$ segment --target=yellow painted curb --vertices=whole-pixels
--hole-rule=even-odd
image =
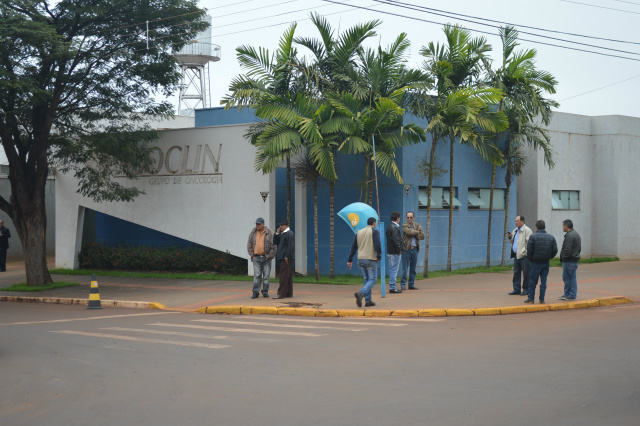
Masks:
[[[549,305],[549,309],[550,311],[565,310],[569,309],[569,305],[566,303],[554,303],[556,304],[551,304]]]
[[[371,317],[381,317],[388,316],[392,315],[390,310],[365,310],[364,312],[364,316]]]
[[[241,314],[241,312],[242,306],[210,306],[205,308],[205,312],[203,313],[212,314],[233,314],[237,315]]]
[[[585,301],[588,305],[588,307],[599,307],[600,305],[600,300],[598,299],[590,299]]]
[[[317,310],[316,313],[316,317],[338,317],[338,311],[336,310]]]
[[[165,310],[167,309],[165,305],[159,303],[153,302],[149,302],[149,304],[148,308],[150,309],[154,309]]]
[[[442,317],[446,316],[446,311],[443,309],[421,309],[423,310],[418,310],[418,316],[421,317]]]
[[[352,310],[346,309],[339,309],[337,310],[339,318],[340,317],[353,316],[364,316],[364,310],[360,310],[350,309]]]
[[[445,309],[446,315],[447,316],[471,316],[475,315],[474,311],[470,309]]]
[[[548,305],[544,304],[538,304],[536,305],[531,305],[525,306],[526,312],[537,312],[548,311],[550,310]]]
[[[603,306],[608,306],[612,305],[629,303],[633,303],[631,300],[626,297],[612,297],[608,298],[600,299],[600,305]]]
[[[509,306],[511,307],[506,307],[500,308],[501,312],[501,314],[505,315],[508,314],[512,314],[525,313],[527,312],[524,306]]]
[[[277,315],[278,309],[277,307],[264,307],[258,306],[256,307],[252,307],[250,311],[251,314],[258,314],[256,315],[264,314]]]
[[[589,307],[587,302],[585,301],[580,301],[576,302],[572,302],[568,303],[569,307],[569,309],[578,309],[585,308]]]
[[[499,308],[478,308],[473,311],[475,311],[475,315],[479,316],[492,315],[500,315],[501,313],[501,309]]]
[[[406,317],[419,317],[418,310],[394,310],[392,311],[391,312],[391,316]]]
[[[281,308],[277,308],[277,315],[281,315],[302,316],[315,316],[316,309],[302,308],[283,307]]]

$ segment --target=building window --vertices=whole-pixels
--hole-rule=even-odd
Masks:
[[[450,195],[449,188],[437,187],[432,187],[432,202],[431,209],[449,209],[449,199]],[[419,189],[419,209],[427,209],[428,198],[427,195],[427,187],[420,186]],[[457,198],[457,188],[454,188],[454,192],[453,203],[454,209],[458,209],[461,204]]]
[[[488,210],[490,203],[490,196],[491,190],[487,188],[469,188],[468,193],[468,209]],[[494,188],[493,210],[505,210],[505,198],[506,190],[504,189]]]
[[[580,210],[579,191],[562,190],[552,190],[552,210]]]

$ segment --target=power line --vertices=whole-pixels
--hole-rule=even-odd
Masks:
[[[473,16],[448,11],[410,4],[393,0],[388,0],[389,2],[396,3],[403,6],[407,5],[417,7],[428,10],[469,18],[478,19],[484,21],[509,25],[520,28],[524,28],[553,33],[600,40],[621,43],[633,44],[640,45],[640,42],[636,42],[599,37],[553,30],[512,23]]]
[[[585,3],[569,0],[558,0],[562,2],[563,2],[576,4],[586,6],[604,9],[616,11],[623,12],[631,14],[640,14],[640,12],[636,12],[619,9],[611,8],[612,7],[601,6]]]
[[[572,47],[543,42],[538,40],[532,40],[520,38],[519,40],[539,44],[565,49],[582,52],[595,54],[603,56],[612,57],[634,61],[640,61],[640,59],[631,58],[624,56],[610,54]],[[393,16],[435,24],[440,26],[444,26],[444,23],[432,21],[411,16],[403,15],[385,11],[377,10],[361,6],[353,6],[361,9],[381,13]],[[473,32],[487,35],[496,36],[496,34],[485,31],[475,29],[465,28],[466,29]],[[321,0],[327,2],[341,5],[345,5],[342,3],[330,0]]]
[[[499,26],[457,17],[454,15],[467,16],[469,15],[462,15],[449,12],[442,13],[432,12],[434,9],[412,5],[406,3],[396,4],[399,2],[393,2],[381,0],[373,0],[380,3],[412,10],[420,11],[431,14],[448,18],[457,19],[465,22],[469,22],[474,24],[486,26],[493,28],[499,28]],[[568,40],[524,31],[519,31],[520,33],[543,38],[590,47],[600,49],[607,50],[620,53],[624,53],[634,55],[640,55],[639,53],[616,49]],[[473,19],[479,19],[483,20],[483,18],[473,17]]]
[[[567,100],[571,99],[584,95],[598,91],[609,87],[629,81],[636,78],[640,77],[640,74],[633,77],[614,83],[595,89],[576,95],[557,101],[559,102],[563,102]]]

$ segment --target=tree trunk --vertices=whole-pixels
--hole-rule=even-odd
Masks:
[[[507,238],[508,220],[509,206],[510,194],[511,178],[511,174],[509,171],[509,164],[507,164],[506,181],[506,199],[505,214],[503,234],[503,242],[502,255],[501,266],[506,266],[505,258],[505,254]]]
[[[0,208],[7,213],[12,220],[22,244],[24,254],[27,284],[29,286],[38,286],[54,283],[48,270],[46,258],[46,233],[47,221],[45,203],[45,189],[48,170],[46,158],[46,150],[42,150],[44,155],[37,159],[38,165],[36,172],[32,174],[25,174],[25,168],[16,157],[10,165],[9,179],[11,187],[11,204],[2,199],[0,203]],[[21,164],[17,167],[13,167],[12,164]],[[16,156],[15,152],[8,155]]]
[[[286,175],[287,195],[287,219],[290,224],[291,222],[291,167],[291,163],[290,154],[291,153],[287,152],[286,159],[286,169],[287,177]]]
[[[425,257],[423,273],[424,278],[428,278],[429,253],[430,237],[430,221],[431,217],[432,195],[432,188],[434,176],[434,170],[436,147],[437,141],[432,140],[430,152],[429,161],[430,168],[429,168],[427,192],[428,197],[426,229],[424,249],[425,251]]]
[[[335,250],[334,252],[334,222],[335,200],[335,182],[331,181],[330,184],[330,219],[329,217],[330,223],[330,277],[332,280],[335,276],[334,263]]]
[[[453,209],[454,173],[454,150],[455,136],[451,134],[450,139],[450,168],[449,172],[450,176],[450,188],[449,211],[448,252],[446,272],[451,272],[452,268],[451,264],[452,256],[452,233]]]
[[[314,179],[313,183],[314,201],[314,248],[315,270],[315,278],[318,282],[319,278],[319,253],[318,230],[318,210],[317,183],[317,179]]]
[[[496,172],[496,166],[492,165],[491,183],[490,194],[489,214],[488,223],[488,232],[487,251],[486,268],[489,269],[491,265],[491,247],[492,225],[493,204],[494,200],[494,192]]]

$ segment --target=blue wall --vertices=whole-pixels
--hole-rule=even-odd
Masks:
[[[225,111],[224,107],[214,107],[216,108],[199,109],[195,111],[195,127],[201,127],[252,123],[260,120],[253,114],[253,110],[248,108],[241,110],[235,108],[231,108]]]

